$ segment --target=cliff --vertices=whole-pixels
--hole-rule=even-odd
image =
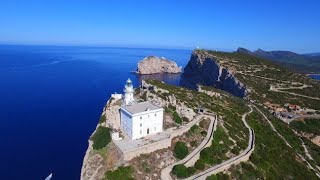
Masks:
[[[181,67],[177,67],[179,66],[174,62],[162,57],[161,58],[154,56],[149,56],[145,58],[138,63],[137,72],[139,74],[147,74],[166,73],[181,73]]]
[[[239,97],[243,97],[246,96],[247,92],[246,86],[237,79],[234,75],[234,71],[220,65],[216,58],[210,56],[202,51],[195,50],[192,54],[190,59],[187,65],[184,70],[184,73],[182,74],[180,83],[181,85],[192,89],[196,89],[198,83],[207,86],[213,86],[219,89],[221,89]]]

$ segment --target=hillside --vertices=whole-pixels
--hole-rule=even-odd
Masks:
[[[182,76],[181,84],[184,86],[191,87],[198,83],[205,85],[213,86],[226,91],[232,94],[254,100],[261,104],[268,102],[276,104],[283,104],[287,103],[294,104],[298,104],[302,107],[315,109],[319,110],[319,100],[316,99],[320,97],[320,86],[319,82],[311,79],[301,74],[291,71],[265,59],[250,55],[236,52],[230,53],[213,51],[195,50]],[[295,93],[297,90],[300,95],[310,96],[312,98],[292,95],[288,93]],[[245,91],[240,95],[236,93],[238,91]],[[282,91],[280,92],[276,92],[275,87]]]
[[[189,88],[170,85],[156,80],[145,80],[135,91],[134,96],[137,102],[147,101],[164,108],[164,131],[156,135],[137,140],[125,141],[129,144],[139,144],[139,152],[132,158],[125,160],[125,153],[118,148],[119,140],[110,140],[110,136],[104,134],[114,128],[116,123],[121,100],[110,99],[105,107],[96,130],[89,141],[89,147],[85,158],[81,176],[83,180],[92,179],[117,179],[121,176],[125,179],[258,179],[320,179],[320,147],[312,138],[319,135],[313,125],[319,125],[314,120],[307,123],[293,123],[290,127],[285,120],[281,121],[277,115],[277,109],[273,109],[274,104],[279,104],[279,108],[287,104],[287,109],[291,108],[292,103],[297,103],[302,107],[300,112],[306,111],[302,108],[313,109],[312,113],[307,116],[317,116],[319,105],[319,83],[303,75],[292,72],[264,59],[250,55],[238,53],[230,53],[202,50],[195,50],[192,54],[189,62],[182,76],[181,83]],[[286,113],[298,113],[297,106]],[[158,148],[150,152],[150,146]],[[124,134],[120,132],[120,137],[125,138]],[[309,135],[304,137],[305,131]]]
[[[319,136],[315,131],[320,127],[314,127],[310,128],[311,120],[316,121],[320,121],[320,87],[319,82],[311,79],[303,75],[287,69],[271,61],[258,57],[254,54],[243,49],[238,52],[229,53],[206,50],[196,50],[194,51],[182,77],[181,84],[187,87],[192,87],[197,84],[201,84],[218,88],[228,92],[236,96],[241,97],[252,103],[269,110],[264,114],[274,123],[278,123],[278,132],[284,135],[289,142],[291,148],[296,152],[301,152],[302,148],[301,143],[302,141],[306,151],[312,155],[308,157],[314,162],[314,169],[319,169],[320,157],[320,149]],[[263,119],[260,113],[253,113],[248,117],[253,120]],[[235,175],[239,173],[238,168],[243,168],[242,165],[235,167],[232,171],[237,178],[241,178]],[[244,96],[236,92],[243,90],[245,91]],[[299,120],[304,120],[308,123],[295,123]],[[293,122],[293,126],[289,126],[283,123],[288,123]],[[318,126],[317,122],[312,125]],[[266,134],[260,137],[265,138]],[[285,145],[283,148],[288,149]],[[247,170],[249,174],[251,170]]]
[[[238,52],[251,55],[256,55],[254,56],[260,57],[271,60],[293,70],[303,73],[320,73],[320,58],[319,53],[305,54],[298,54],[293,52],[287,51],[266,51],[259,49],[255,51],[252,52],[243,48],[240,48],[236,51]]]

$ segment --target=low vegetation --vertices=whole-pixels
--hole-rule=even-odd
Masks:
[[[105,174],[105,178],[103,179],[108,180],[134,180],[133,173],[133,168],[131,166],[127,166],[125,167],[120,167],[116,170],[112,171],[107,171]]]
[[[300,132],[310,133],[316,135],[320,135],[320,119],[306,119],[302,121],[294,121],[290,123],[290,127],[291,127],[296,130]]]
[[[273,124],[276,128],[293,148],[289,148],[284,142],[271,128],[264,118],[256,111],[247,116],[247,120],[250,126],[255,130],[256,140],[255,150],[251,156],[248,163],[242,163],[230,169],[230,175],[221,173],[207,178],[210,179],[223,178],[240,179],[277,179],[281,178],[288,179],[316,179],[315,173],[309,170],[305,164],[297,156],[298,153],[304,155],[303,147],[300,140],[288,126],[265,110],[261,109]],[[241,121],[241,117],[244,113],[249,111],[247,104],[244,100],[234,97],[229,94],[219,91],[222,97],[211,97],[206,94],[165,84],[154,80],[147,81],[155,85],[160,88],[167,90],[177,98],[178,102],[182,102],[189,107],[196,110],[199,106],[205,108],[207,111],[216,113],[220,117],[218,123],[218,127],[215,133],[211,146],[203,149],[200,154],[200,159],[196,162],[195,166],[189,169],[182,165],[176,165],[171,174],[175,174],[178,178],[187,177],[211,167],[237,155],[247,147],[249,134],[248,130]],[[280,96],[275,92],[268,91],[269,86],[265,86],[265,92],[269,97]],[[199,126],[195,126],[190,129],[188,133],[191,134],[198,131],[197,129],[203,126],[200,122]],[[291,99],[285,95],[276,98]],[[204,87],[208,90],[215,91],[213,87]],[[317,153],[316,148],[309,153]],[[260,85],[263,89],[264,84]]]
[[[314,163],[318,166],[320,167],[320,147],[310,141],[309,139],[303,138],[304,143],[305,143],[310,154],[314,160]]]
[[[106,117],[104,113],[103,115],[101,115],[99,119],[99,123],[101,124],[106,122]]]
[[[249,89],[254,90],[249,92],[248,98],[256,100],[261,103],[263,103],[267,101],[271,101],[272,103],[283,104],[287,103],[294,104],[298,104],[302,107],[306,107],[315,109],[319,109],[319,100],[312,99],[304,97],[291,95],[286,93],[276,92],[270,91],[270,85],[274,85],[278,84],[286,87],[299,86],[292,83],[293,82],[300,84],[299,87],[303,84],[311,85],[313,88],[299,89],[295,89],[287,90],[285,91],[293,92],[304,95],[315,97],[319,97],[320,85],[318,82],[311,79],[301,74],[296,73],[279,65],[265,59],[250,55],[241,53],[233,52],[234,53],[211,51],[199,51],[199,53],[207,53],[215,59],[221,64],[225,67],[232,69],[236,69],[238,71],[235,75],[238,80],[246,85]]]
[[[182,123],[182,119],[176,111],[174,111],[173,114],[173,118],[176,123],[181,125]]]
[[[221,163],[222,161],[227,159],[226,153],[231,149],[229,148],[233,143],[232,141],[228,139],[228,136],[221,126],[218,126],[217,130],[215,131],[213,140],[212,141],[212,145],[209,147],[203,149],[200,153],[200,160],[204,162],[206,164],[211,166],[215,164]]]
[[[90,139],[93,141],[93,149],[96,150],[102,149],[104,147],[111,141],[111,137],[110,133],[111,129],[106,127],[99,126],[96,131],[92,136]]]
[[[188,149],[188,148],[185,142],[177,142],[174,149],[174,154],[176,158],[181,159],[182,159],[187,156],[189,152]]]
[[[196,170],[192,167],[188,167],[188,169],[186,166],[179,164],[181,165],[178,165],[174,166],[172,170],[172,174],[173,174],[179,178],[185,178],[190,176],[195,173]]]
[[[232,179],[299,179],[317,179],[315,173],[308,169],[305,164],[301,161],[297,159],[295,148],[289,148],[281,138],[275,133],[273,131],[270,126],[265,120],[258,112],[254,111],[254,112],[248,115],[248,122],[251,127],[255,130],[256,141],[255,145],[255,149],[250,157],[249,161],[232,167],[229,171],[229,175],[223,174],[218,176],[222,176]],[[290,138],[286,134],[282,134],[286,138]],[[209,178],[216,178],[216,176],[213,176]],[[294,137],[294,138],[298,140],[298,137]]]

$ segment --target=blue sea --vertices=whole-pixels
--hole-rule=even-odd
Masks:
[[[191,50],[148,49],[136,48],[90,47],[44,46],[0,45],[0,141],[1,145],[0,152],[0,179],[7,180],[23,179],[38,180],[44,179],[53,172],[53,180],[68,180],[79,179],[82,162],[88,144],[87,140],[96,126],[102,109],[112,92],[121,92],[126,79],[131,77],[136,87],[141,79],[150,77],[131,74],[130,71],[135,70],[138,61],[149,55],[154,55],[168,58],[177,62],[179,66],[185,67],[190,57]],[[180,75],[157,75],[150,78],[156,78],[171,84],[179,84]]]
[[[320,75],[313,74],[315,75],[309,75],[309,77],[313,79],[320,80]]]

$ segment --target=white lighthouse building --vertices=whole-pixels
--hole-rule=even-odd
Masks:
[[[140,102],[138,103],[134,101],[133,95],[134,91],[132,82],[129,78],[126,82],[124,90],[125,96],[124,94],[123,104],[120,109],[120,122],[122,130],[132,139],[137,139],[145,137],[145,136],[155,134],[163,131],[163,113],[164,109],[149,102]]]
[[[129,105],[133,103],[134,101],[133,95],[134,91],[133,87],[132,82],[129,77],[128,80],[126,82],[124,89],[124,103],[125,105]]]

